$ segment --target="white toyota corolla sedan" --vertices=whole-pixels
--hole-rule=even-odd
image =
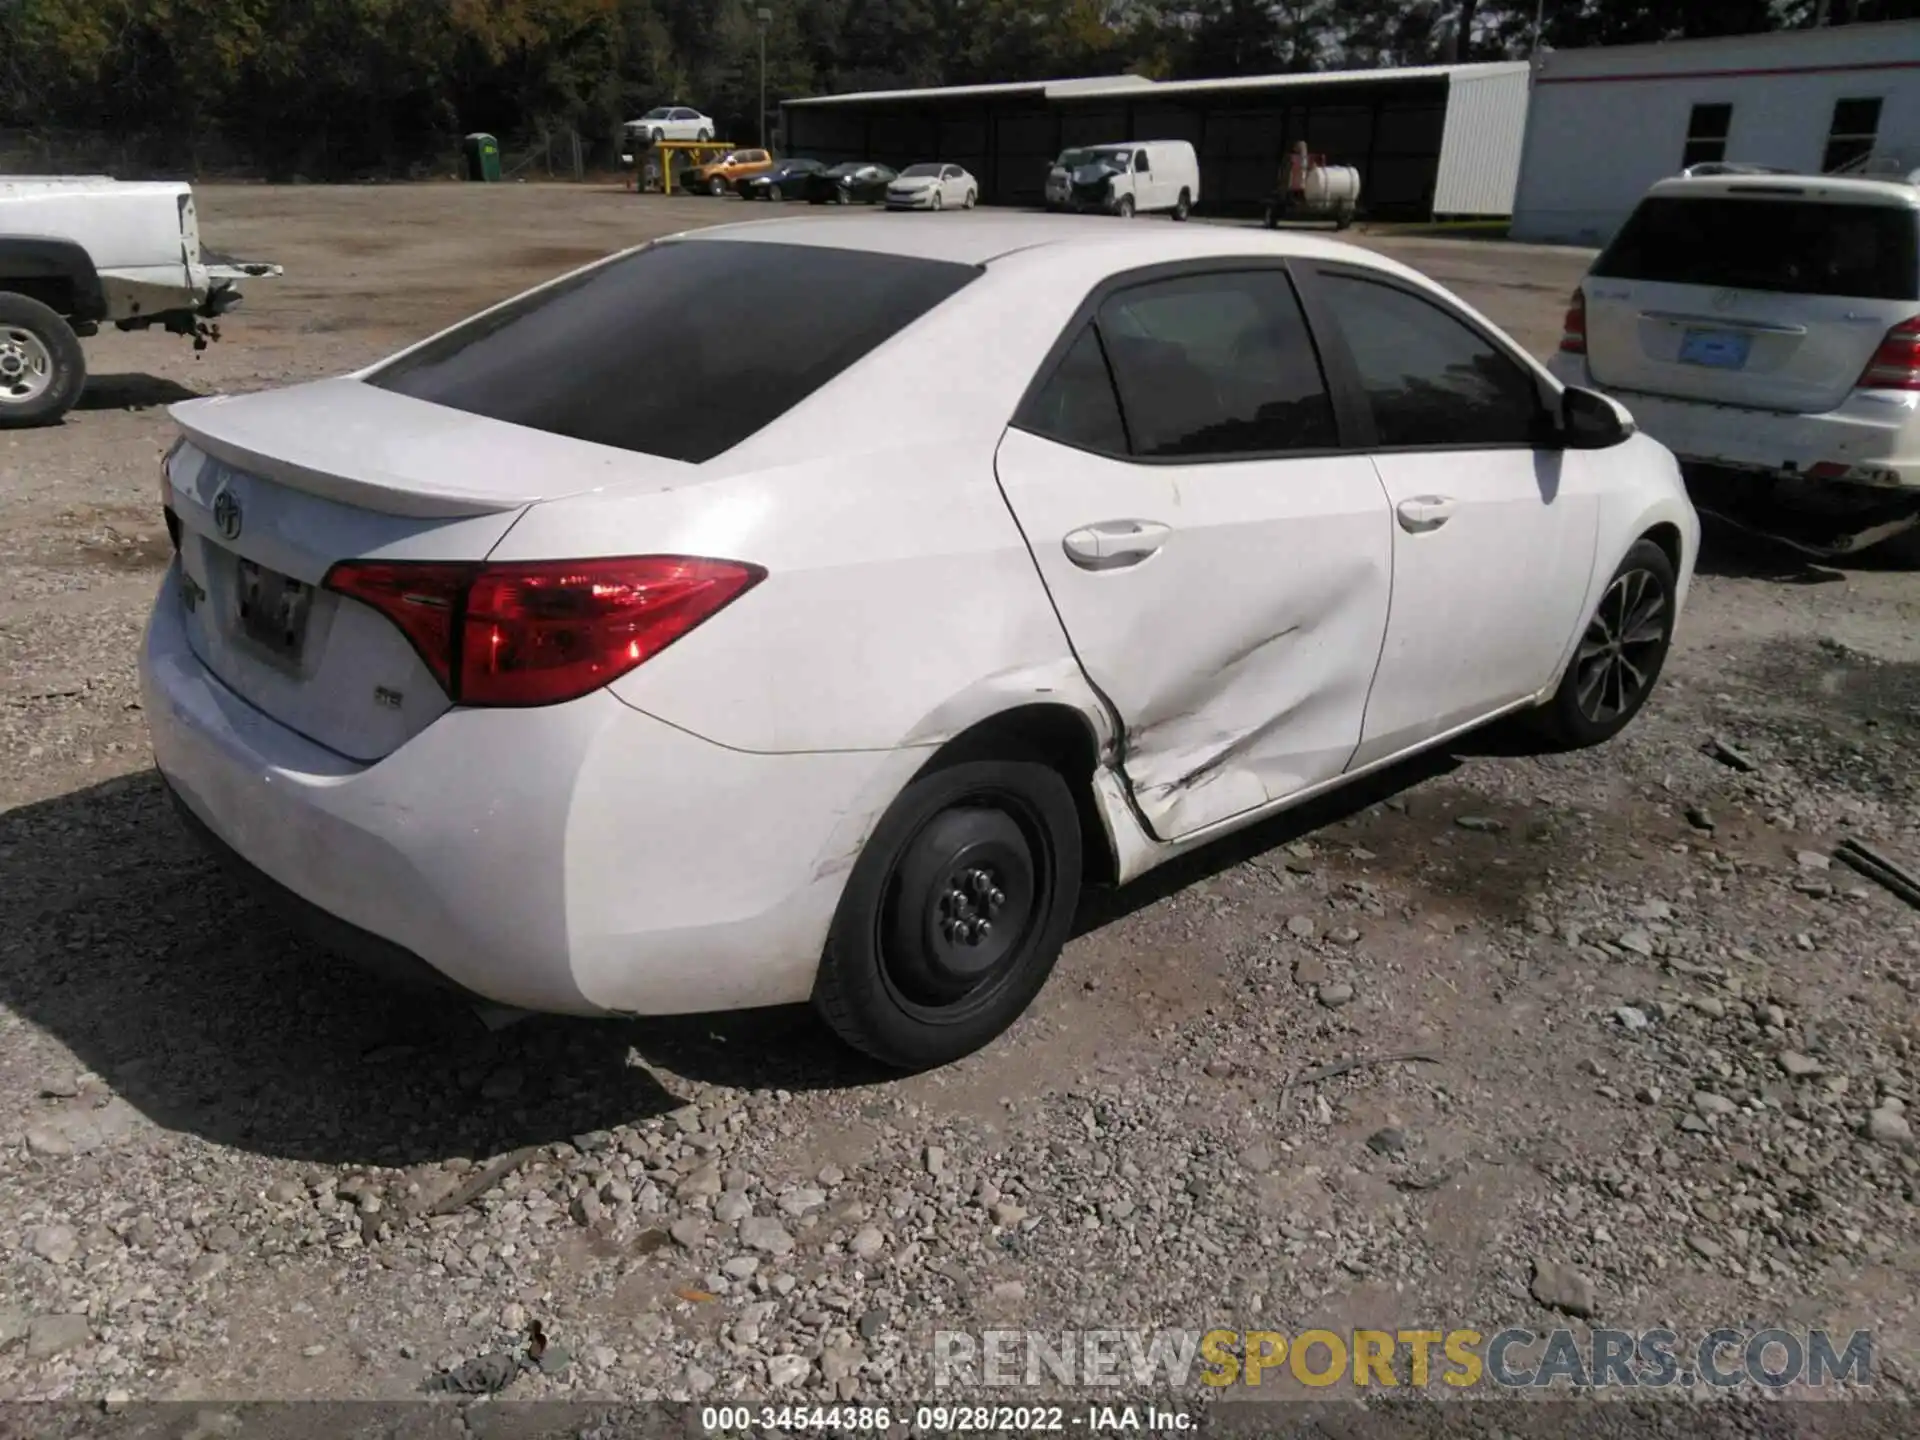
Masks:
[[[1699,530],[1671,457],[1610,400],[1559,384],[1484,318],[1415,272],[1379,255],[1302,234],[975,214],[929,230],[866,217],[777,220],[677,235],[557,279],[352,376],[180,405],[163,490],[176,550],[145,635],[142,679],[156,762],[194,828],[359,952],[423,968],[497,1003],[551,1012],[673,1014],[809,1000],[846,1041],[897,1067],[933,1065],[975,1050],[1016,1018],[1047,979],[1086,883],[1123,883],[1175,855],[1496,717],[1528,709],[1560,745],[1593,745],[1628,724],[1656,682],[1692,572]]]

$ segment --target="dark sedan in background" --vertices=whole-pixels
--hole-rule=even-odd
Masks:
[[[804,194],[808,201],[815,204],[878,203],[884,199],[886,187],[898,174],[892,168],[872,162],[846,162],[808,176],[805,182]]]
[[[784,200],[801,196],[810,177],[823,173],[827,167],[817,160],[798,158],[777,161],[771,168],[741,181],[735,186],[742,198],[750,200]]]

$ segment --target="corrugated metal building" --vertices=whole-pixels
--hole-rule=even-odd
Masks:
[[[1737,37],[1548,53],[1538,60],[1511,232],[1516,239],[1603,245],[1651,184],[1697,162],[1721,160],[1782,167],[1808,173],[1828,173],[1866,153],[1920,152],[1920,21],[1863,24]]]
[[[1150,139],[1188,139],[1200,155],[1202,210],[1252,211],[1272,192],[1286,152],[1300,139],[1333,162],[1361,169],[1363,215],[1420,220],[1436,215],[1505,216],[1511,212],[1528,100],[1528,66],[1521,62],[1163,82],[1128,76],[825,96],[785,102],[782,125],[787,152],[829,162],[869,158],[895,166],[934,160],[959,162],[977,176],[988,203],[1040,204],[1048,164],[1068,146]]]

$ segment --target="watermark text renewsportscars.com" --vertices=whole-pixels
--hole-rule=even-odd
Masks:
[[[1488,1332],[1472,1329],[1347,1330],[1109,1329],[1074,1331],[938,1331],[933,1338],[933,1376],[935,1387],[1174,1389],[1292,1383],[1313,1387],[1548,1389],[1552,1388],[1822,1388],[1841,1382],[1861,1386],[1872,1384],[1872,1332],[1719,1329],[1688,1339],[1671,1330],[1559,1329],[1541,1332],[1514,1327]]]

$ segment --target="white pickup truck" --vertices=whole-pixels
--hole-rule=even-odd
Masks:
[[[124,331],[158,326],[192,339],[197,350],[220,336],[215,320],[240,302],[239,281],[280,275],[277,264],[229,262],[203,253],[191,186],[173,182],[120,182],[106,176],[0,177],[0,429],[51,424],[73,407],[86,383],[86,363],[79,341],[110,322]]]

